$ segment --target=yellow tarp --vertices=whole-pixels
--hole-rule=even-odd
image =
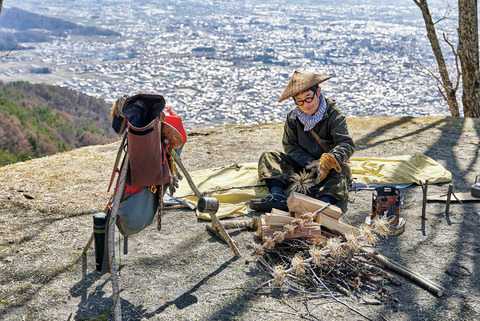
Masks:
[[[259,187],[235,188],[228,190],[224,190],[233,187],[253,186],[261,184],[258,179],[257,163],[247,163],[243,164],[234,164],[223,168],[201,170],[190,173],[195,184],[201,193],[214,190],[221,190],[216,192],[210,193],[206,196],[218,197],[220,205],[216,216],[219,218],[229,217],[239,215],[246,215],[249,211],[246,204],[251,198],[262,198],[268,194],[268,190],[265,186]],[[181,196],[193,193],[184,177],[174,195]],[[186,201],[193,207],[197,206],[198,198],[195,196],[186,196]],[[210,215],[197,212],[197,216],[202,219],[210,220]]]
[[[429,184],[433,184],[450,182],[453,175],[440,164],[431,158],[420,153],[416,153],[412,155],[405,155],[386,158],[366,158],[354,157],[350,159],[352,172],[353,177],[358,181],[367,184],[375,183],[376,184],[405,184],[416,183],[420,180],[424,181],[429,178]]]
[[[195,184],[202,193],[208,191],[217,191],[206,195],[219,198],[220,206],[216,216],[221,218],[248,214],[247,204],[251,198],[262,198],[269,192],[265,186],[259,187],[237,188],[239,187],[257,185],[261,184],[258,180],[257,163],[246,163],[244,164],[234,164],[223,168],[201,170],[190,173]],[[389,158],[351,158],[351,167],[353,175],[357,182],[383,184],[408,184],[429,179],[429,183],[433,184],[451,181],[451,173],[440,164],[432,159],[420,153],[416,153],[413,155],[397,156]],[[193,193],[185,179],[183,179],[174,195],[179,197],[190,194],[192,196],[182,197],[194,208],[197,204],[198,198]],[[197,211],[197,216],[202,219],[210,220],[210,216]]]

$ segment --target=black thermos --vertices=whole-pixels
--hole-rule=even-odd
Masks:
[[[93,215],[93,227],[95,246],[96,271],[102,272],[102,266],[104,253],[105,243],[106,221],[106,214],[102,212]]]

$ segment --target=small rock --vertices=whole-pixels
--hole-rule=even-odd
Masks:
[[[453,264],[453,265],[448,268],[447,267],[446,273],[451,276],[454,277],[464,277],[471,276],[472,274],[472,272],[466,267],[460,264],[456,263]]]
[[[31,195],[27,193],[24,193],[23,196],[28,199],[33,199],[35,198]]]

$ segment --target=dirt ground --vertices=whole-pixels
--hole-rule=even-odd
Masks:
[[[421,229],[422,190],[418,185],[402,190],[404,198],[401,215],[406,221],[406,232],[380,241],[378,252],[442,285],[446,290],[442,297],[437,297],[405,278],[402,286],[386,285],[383,290],[391,294],[369,293],[379,300],[375,305],[365,303],[361,293],[337,297],[343,304],[331,298],[316,299],[276,288],[254,289],[271,278],[260,267],[252,252],[251,244],[258,241],[253,231],[239,230],[230,232],[243,256],[237,260],[228,246],[205,230],[206,221],[199,221],[190,210],[172,210],[164,212],[162,229],[159,233],[153,224],[141,233],[129,239],[128,255],[117,251],[123,320],[366,320],[480,320],[480,202],[452,203],[449,216],[445,216],[445,203],[427,203],[425,230]],[[0,320],[113,320],[112,287],[109,276],[96,273],[93,247],[82,257],[81,253],[92,231],[92,214],[102,211],[108,199],[107,185],[119,143],[100,146],[93,146],[0,168]],[[455,191],[468,191],[480,172],[480,120],[441,117],[389,117],[385,118],[352,118],[348,119],[357,146],[355,156],[383,157],[421,152],[439,162],[452,172]],[[187,169],[192,170],[256,161],[263,150],[281,148],[282,123],[253,126],[234,126],[190,132],[182,156]],[[372,193],[368,191],[350,192],[347,210],[342,219],[358,227],[370,212]],[[446,192],[449,184],[428,186],[429,195]]]

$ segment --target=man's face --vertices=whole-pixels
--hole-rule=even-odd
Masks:
[[[305,91],[298,94],[294,97],[295,102],[300,109],[305,113],[311,115],[315,113],[318,109],[319,101],[319,97],[321,90],[320,86],[315,94],[312,90],[309,90]]]

